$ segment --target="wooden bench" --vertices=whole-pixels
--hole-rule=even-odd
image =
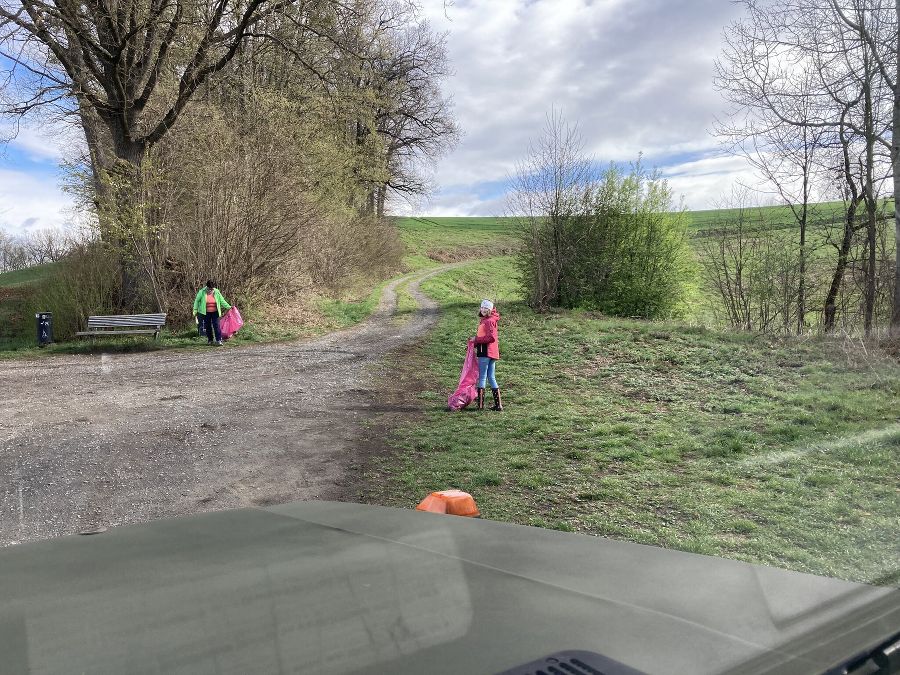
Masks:
[[[122,315],[104,316],[92,316],[88,317],[87,331],[76,332],[76,336],[87,336],[133,334],[154,334],[154,339],[158,339],[161,328],[165,326],[166,313],[157,314]]]

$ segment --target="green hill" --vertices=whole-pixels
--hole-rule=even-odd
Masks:
[[[517,241],[518,222],[516,218],[506,217],[435,217],[423,216],[396,218],[395,220],[407,249],[407,266],[417,266],[494,255],[505,255],[515,248]],[[712,209],[686,212],[689,232],[701,232],[736,220],[740,209]],[[790,208],[783,206],[752,207],[753,216],[763,218],[768,225],[776,229],[795,227],[795,220]],[[843,212],[843,206],[839,201],[811,205],[809,215],[810,231],[825,223],[840,222]]]
[[[27,335],[29,330],[30,304],[31,295],[36,284],[48,274],[48,266],[42,266],[0,274],[0,350],[7,349],[17,345],[22,342],[23,336]]]
[[[21,270],[0,273],[0,288],[17,288],[31,285],[45,278],[53,270],[54,263],[31,267]]]

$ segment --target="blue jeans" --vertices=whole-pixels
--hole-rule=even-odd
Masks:
[[[478,357],[479,374],[478,385],[479,388],[485,388],[488,381],[492,389],[499,389],[495,376],[495,365],[497,360],[489,357]]]
[[[221,341],[221,333],[219,321],[219,317],[217,312],[207,312],[207,315],[200,315],[201,319],[204,323],[205,327],[205,332],[210,343],[213,341],[213,334],[216,341]]]

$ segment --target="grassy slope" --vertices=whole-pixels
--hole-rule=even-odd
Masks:
[[[9,288],[25,286],[43,279],[54,266],[51,264],[32,267],[22,270],[0,273],[0,288]]]
[[[733,218],[737,214],[737,209],[714,209],[688,212],[690,229],[701,231]],[[835,217],[840,218],[843,211],[843,205],[839,202],[831,202],[827,203],[815,204],[810,207],[809,217],[811,225],[817,221],[830,221]],[[791,209],[785,206],[771,206],[761,208],[767,222],[775,226],[794,226],[796,221]],[[757,209],[749,209],[755,212]]]
[[[487,518],[585,532],[851,579],[898,583],[896,539],[900,522],[900,431],[895,405],[900,395],[900,364],[822,340],[773,340],[751,335],[717,333],[677,324],[605,319],[575,312],[537,316],[519,302],[512,259],[502,258],[440,275],[423,286],[445,310],[436,330],[419,352],[404,355],[406,374],[417,373],[410,386],[425,386],[420,395],[428,410],[421,419],[398,424],[392,434],[397,452],[373,468],[374,502],[409,507],[431,490],[458,487],[473,493]],[[498,369],[508,408],[505,413],[445,413],[446,397],[456,384],[466,338],[475,331],[474,307],[483,296],[496,297],[503,314],[501,326],[502,361]]]
[[[21,346],[28,340],[32,345],[35,340],[28,338],[23,338],[21,334],[23,330],[28,330],[33,324],[28,307],[28,301],[34,285],[44,278],[52,268],[52,265],[43,265],[22,270],[0,273],[0,353],[5,349]]]
[[[435,266],[441,263],[500,254],[516,246],[516,225],[514,219],[485,217],[471,218],[453,218],[438,217],[434,218],[396,218],[402,239],[407,251],[404,262],[407,269],[414,270]]]
[[[437,251],[454,247],[477,246],[488,249],[507,246],[515,243],[516,219],[505,217],[421,217],[421,218],[396,218],[401,231],[401,237],[409,252],[415,255],[425,255],[427,251]],[[688,226],[691,230],[705,230],[737,215],[737,209],[713,209],[687,212]],[[794,218],[789,208],[781,206],[761,207],[766,220],[773,225],[793,225]],[[835,217],[840,217],[842,206],[839,202],[812,205],[811,220],[830,220]]]

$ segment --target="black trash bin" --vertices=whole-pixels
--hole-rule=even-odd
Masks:
[[[53,342],[53,326],[52,313],[48,312],[43,312],[35,314],[36,320],[36,330],[38,346],[43,347]]]

